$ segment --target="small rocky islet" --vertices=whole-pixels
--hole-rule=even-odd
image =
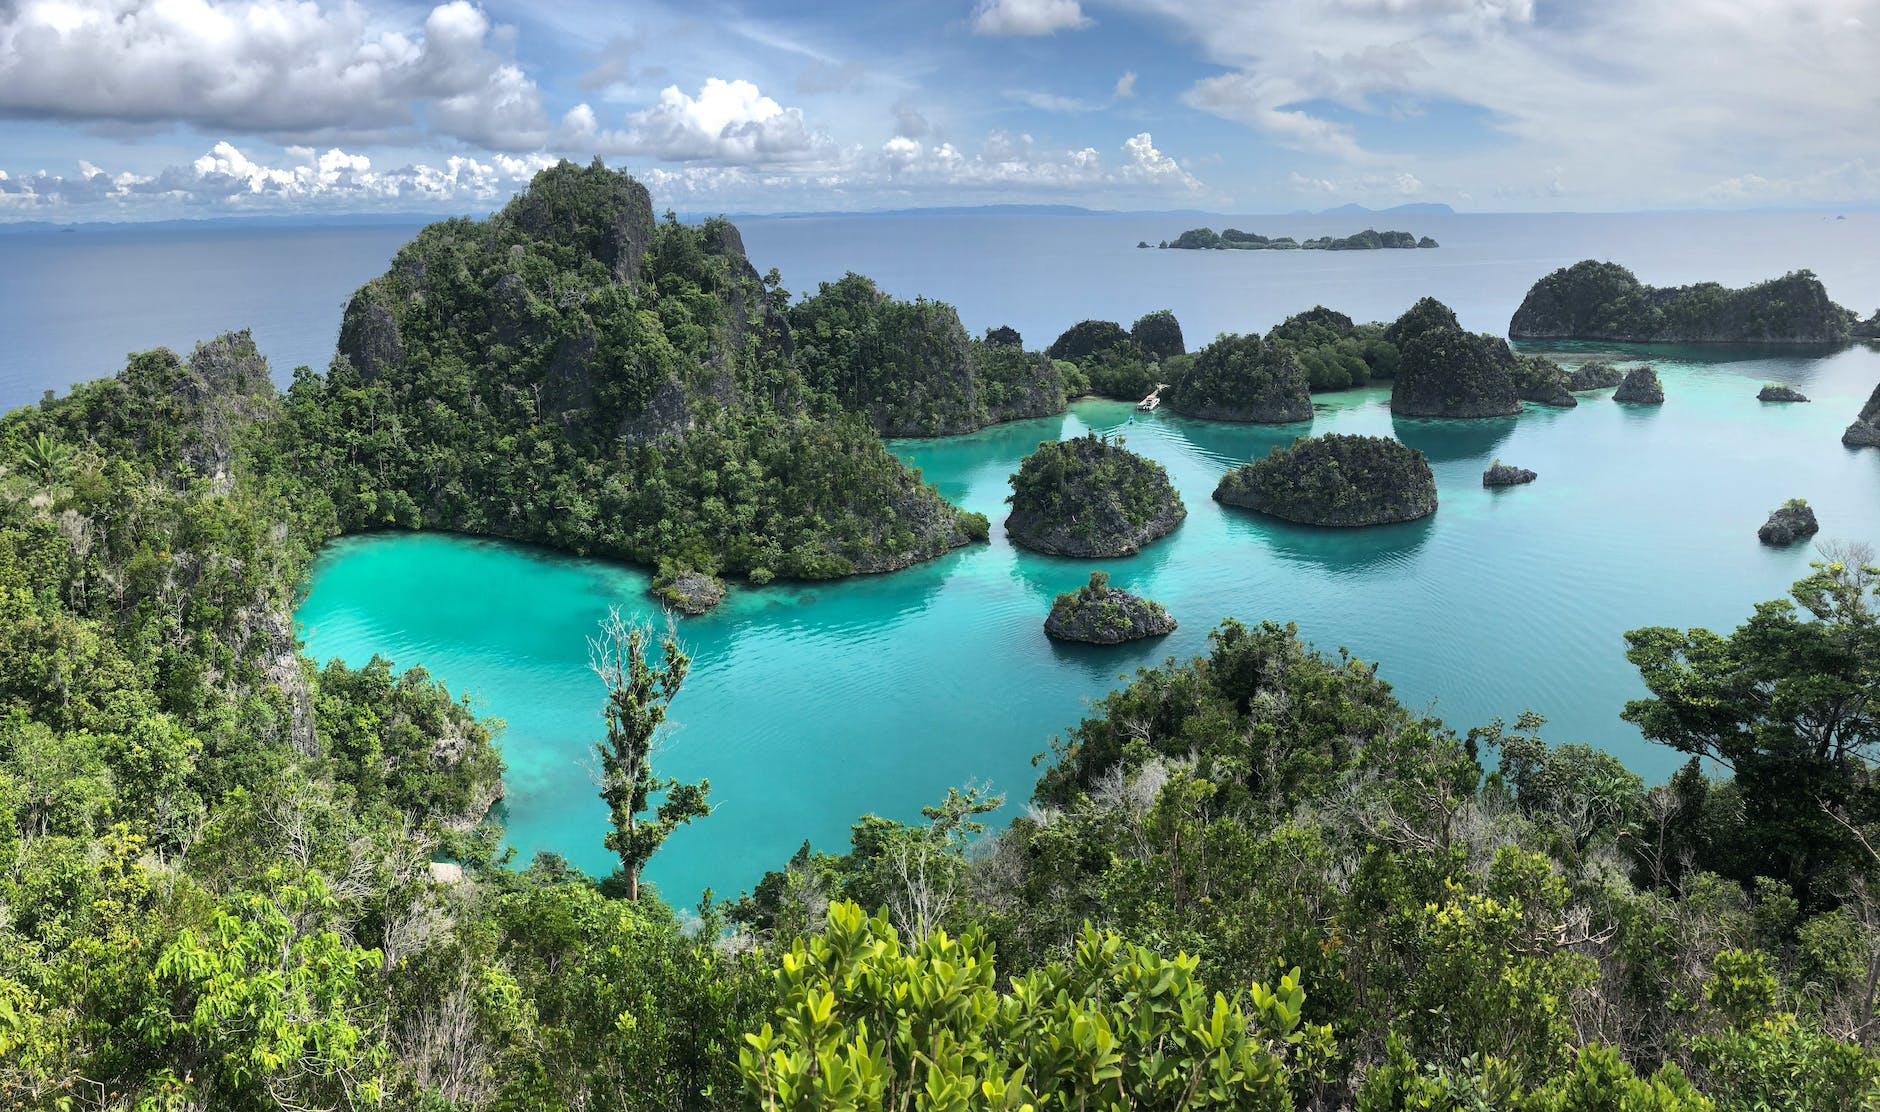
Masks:
[[[1768,383],[1761,388],[1757,396],[1758,400],[1767,403],[1803,403],[1811,401],[1805,394],[1786,384]]]
[[[1159,602],[1143,598],[1109,585],[1109,574],[1103,571],[1093,571],[1084,587],[1058,595],[1044,623],[1045,634],[1055,640],[1111,645],[1170,634],[1177,628],[1177,622]]]
[[[1650,365],[1643,365],[1629,370],[1612,397],[1615,402],[1639,405],[1662,405],[1665,398],[1663,387],[1654,367]]]
[[[1296,523],[1337,527],[1357,527],[1411,521],[1427,516],[1437,509],[1437,494],[1433,473],[1423,453],[1390,437],[1336,434],[1297,438],[1291,446],[1274,448],[1267,456],[1225,474],[1212,495],[1221,504],[1250,509]]]
[[[1502,487],[1520,485],[1533,482],[1537,477],[1537,473],[1531,469],[1507,465],[1497,458],[1483,474],[1481,483],[1485,487]]]
[[[1093,434],[1068,440],[1043,443],[1022,461],[1018,472],[1011,477],[1010,513],[1004,525],[1013,543],[1044,554],[1084,558],[1132,556],[1144,545],[1173,531],[1186,517],[1186,508],[1161,465],[1125,449],[1120,441]]]
[[[1762,543],[1777,546],[1785,546],[1818,532],[1819,525],[1814,511],[1804,499],[1794,498],[1772,512],[1765,523],[1758,531],[1758,538]]]

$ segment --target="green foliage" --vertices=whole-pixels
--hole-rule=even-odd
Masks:
[[[1505,416],[1520,413],[1521,404],[1514,374],[1514,361],[1503,340],[1442,326],[1413,327],[1412,317],[1439,315],[1448,311],[1426,298],[1386,331],[1387,339],[1395,329],[1400,356],[1390,401],[1393,413],[1409,416],[1466,417]],[[1436,307],[1425,311],[1425,303]]]
[[[1814,565],[1816,572],[1795,585],[1789,598],[1760,603],[1750,619],[1727,637],[1703,629],[1644,628],[1627,633],[1628,657],[1637,667],[1652,697],[1627,703],[1624,714],[1647,738],[1730,768],[1743,810],[1740,827],[1716,853],[1716,869],[1746,881],[1758,875],[1785,880],[1808,909],[1830,906],[1855,878],[1870,876],[1876,862],[1853,832],[1868,830],[1879,818],[1868,783],[1880,740],[1880,709],[1872,700],[1876,662],[1880,660],[1880,631],[1873,605],[1880,570],[1864,563],[1864,552]]]
[[[1288,1068],[1312,1065],[1327,1048],[1329,1032],[1302,1022],[1303,991],[1296,969],[1273,990],[1256,983],[1249,996],[1208,994],[1190,957],[1168,959],[1093,928],[1082,932],[1069,963],[1049,965],[1013,979],[1009,991],[998,991],[992,950],[975,931],[957,939],[936,931],[905,944],[883,916],[868,918],[854,903],[837,903],[823,935],[798,939],[780,960],[778,1015],[749,1038],[739,1057],[748,1100],[762,1109],[969,1108],[1083,1109],[1088,1107],[1286,1109]]]
[[[1849,339],[1856,314],[1830,301],[1817,276],[1804,269],[1742,289],[1730,289],[1713,282],[1672,288],[1646,286],[1629,270],[1615,263],[1586,260],[1548,274],[1532,287],[1510,323],[1510,336],[1573,337],[1629,341],[1836,342]]]
[[[1012,493],[1007,499],[1013,509],[1006,526],[1014,539],[1041,550],[1080,555],[1096,555],[1134,548],[1174,527],[1187,513],[1161,465],[1125,449],[1120,441],[1089,433],[1071,440],[1042,442],[1011,477]]]
[[[1326,236],[1297,241],[1290,237],[1273,238],[1232,228],[1216,233],[1207,227],[1185,230],[1175,240],[1166,242],[1164,246],[1182,249],[1273,250],[1296,249],[1314,249],[1339,251],[1414,248],[1421,246],[1436,247],[1435,241],[1425,236],[1422,243],[1411,233],[1399,231],[1378,231],[1370,229],[1344,237]]]
[[[604,845],[620,857],[620,872],[628,900],[638,900],[640,875],[646,863],[676,828],[710,814],[709,780],[689,784],[655,774],[652,758],[671,704],[689,671],[690,659],[669,630],[660,640],[661,659],[657,665],[649,660],[650,629],[626,623],[616,607],[602,623],[600,636],[589,639],[590,665],[608,689],[605,740],[594,745],[601,764],[600,796],[608,804],[611,829]],[[664,796],[650,816],[645,816],[655,791]]]
[[[1133,324],[1130,331],[1130,339],[1151,358],[1159,362],[1185,354],[1186,349],[1180,325],[1171,310],[1163,309],[1146,314]]]
[[[1287,447],[1274,447],[1268,455],[1222,476],[1214,495],[1217,501],[1251,508],[1296,522],[1325,525],[1350,526],[1415,519],[1433,512],[1438,504],[1433,474],[1422,453],[1391,438],[1343,434],[1326,434],[1315,437],[1300,437]]]
[[[1165,392],[1164,401],[1174,411],[1190,416],[1223,420],[1280,423],[1309,420],[1311,412],[1307,377],[1290,345],[1263,343],[1258,334],[1221,336],[1197,353],[1183,374]]]

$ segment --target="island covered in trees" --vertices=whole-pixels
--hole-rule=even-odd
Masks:
[[[1712,282],[1676,287],[1653,287],[1640,282],[1630,270],[1616,263],[1586,260],[1550,273],[1535,283],[1510,321],[1509,336],[1514,339],[1581,339],[1647,343],[1715,343],[1832,344],[1853,338],[1856,314],[1832,301],[1816,274],[1803,269],[1738,290]]]
[[[894,420],[926,403],[798,364],[788,305],[745,270],[728,225],[651,222],[624,174],[559,167],[496,220],[433,226],[354,302],[340,360],[279,393],[247,333],[133,355],[117,375],[0,416],[0,1105],[30,1109],[654,1109],[1071,1108],[1835,1112],[1880,1104],[1880,856],[1879,568],[1869,550],[1834,547],[1734,630],[1633,628],[1621,647],[1640,683],[1622,718],[1687,763],[1653,786],[1598,747],[1549,742],[1537,714],[1465,727],[1401,700],[1371,661],[1315,648],[1291,624],[1224,620],[1192,652],[1126,676],[1048,744],[1023,812],[997,831],[983,825],[999,797],[951,789],[915,817],[858,816],[845,845],[804,847],[738,898],[656,892],[639,872],[678,825],[711,821],[710,785],[661,775],[656,732],[698,697],[678,641],[609,622],[594,638],[597,788],[617,869],[587,877],[553,854],[517,863],[498,847],[503,765],[488,722],[421,668],[307,660],[290,618],[316,548],[343,531],[382,527],[468,529],[667,564],[672,589],[710,591],[686,573],[834,574],[889,564],[979,530],[885,451],[865,398]],[[881,308],[854,285],[829,352]],[[915,312],[919,335],[953,344],[946,322]],[[946,373],[927,345],[901,366]]]
[[[1352,527],[1411,521],[1436,512],[1437,494],[1433,473],[1423,453],[1389,437],[1331,433],[1314,437],[1300,437],[1287,447],[1275,446],[1267,456],[1224,474],[1212,497],[1223,504],[1251,509],[1297,523],[1325,526]]]
[[[1391,230],[1383,231],[1369,229],[1346,236],[1324,236],[1299,240],[1289,236],[1271,237],[1227,227],[1218,234],[1208,227],[1185,230],[1172,240],[1162,241],[1159,246],[1166,249],[1199,250],[1325,250],[1336,251],[1432,248],[1439,246],[1436,240],[1427,236],[1419,238],[1408,232]]]
[[[1106,645],[1170,634],[1177,628],[1177,623],[1160,603],[1137,596],[1110,585],[1108,572],[1093,571],[1086,585],[1057,596],[1044,624],[1044,632],[1053,639]]]
[[[1092,433],[1071,440],[1044,442],[1021,462],[1019,471],[1012,476],[1011,512],[1005,524],[1008,536],[1019,545],[1045,554],[1088,558],[1132,555],[1146,544],[1174,530],[1186,516],[1186,508],[1161,465],[1127,450],[1120,442]]]

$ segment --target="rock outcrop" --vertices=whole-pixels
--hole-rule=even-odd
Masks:
[[[1129,337],[1150,357],[1160,362],[1186,353],[1185,341],[1181,327],[1177,319],[1171,311],[1164,309],[1145,314],[1132,325]]]
[[[717,606],[726,595],[726,584],[718,578],[698,572],[684,571],[656,576],[650,587],[651,593],[663,603],[686,614],[694,616],[703,615]]]
[[[1855,420],[1845,431],[1841,442],[1847,447],[1880,447],[1880,385],[1876,387]]]
[[[1787,545],[1818,532],[1819,526],[1813,509],[1802,499],[1791,499],[1781,507],[1772,512],[1766,522],[1757,532],[1761,543],[1779,546]]]
[[[1022,461],[1019,471],[1012,476],[1011,512],[1004,525],[1015,544],[1043,553],[1088,558],[1134,555],[1144,545],[1174,530],[1186,516],[1186,508],[1161,465],[1126,450],[1120,443],[1093,434],[1066,441],[1046,442]]]
[[[1579,402],[1572,396],[1570,377],[1558,364],[1542,356],[1515,353],[1503,342],[1498,348],[1491,347],[1497,355],[1505,351],[1511,363],[1510,370],[1519,400],[1556,408],[1575,408]]]
[[[1508,465],[1497,460],[1483,473],[1482,482],[1483,487],[1497,487],[1519,485],[1533,482],[1537,477],[1537,473],[1530,469]]]
[[[1074,591],[1058,595],[1044,624],[1045,633],[1053,639],[1106,645],[1166,635],[1177,629],[1177,623],[1161,604],[1109,586],[1107,572],[1093,571],[1087,584]]]
[[[1212,496],[1223,504],[1247,508],[1295,522],[1326,526],[1353,527],[1408,521],[1427,516],[1437,509],[1437,494],[1432,471],[1423,453],[1389,437],[1330,434],[1297,440],[1289,447],[1275,447],[1267,456],[1224,475]]]
[[[1392,388],[1391,409],[1396,416],[1474,418],[1510,416],[1521,412],[1521,399],[1514,378],[1514,360],[1505,343],[1497,338],[1472,334],[1453,327],[1439,326],[1405,333],[1409,338],[1400,345],[1401,356]]]
[[[1794,403],[1807,402],[1811,399],[1799,391],[1785,384],[1764,384],[1757,396],[1759,401],[1766,402]]]
[[[1730,289],[1713,282],[1665,289],[1642,284],[1628,269],[1613,263],[1587,260],[1551,273],[1534,284],[1508,326],[1510,338],[1583,339],[1649,343],[1735,342],[1795,344],[1839,343],[1849,340],[1856,316],[1832,301],[1816,275],[1803,269],[1744,289]]]
[[[1186,371],[1163,393],[1163,404],[1176,413],[1201,419],[1249,423],[1291,423],[1311,420],[1312,410],[1307,377],[1292,350],[1286,345],[1265,343],[1257,334],[1222,336],[1196,354]]]
[[[1585,363],[1569,372],[1569,388],[1577,392],[1617,387],[1623,381],[1624,373],[1611,363],[1603,361]]]
[[[1650,365],[1641,365],[1630,370],[1613,395],[1615,401],[1630,404],[1655,405],[1664,403],[1664,391],[1654,367]]]

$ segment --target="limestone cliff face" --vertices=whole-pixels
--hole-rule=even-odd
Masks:
[[[1845,342],[1850,336],[1855,314],[1831,301],[1816,275],[1802,270],[1746,288],[1731,289],[1712,282],[1680,287],[1651,287],[1640,282],[1629,270],[1617,264],[1588,260],[1546,275],[1531,288],[1509,325],[1511,338],[1583,339],[1656,343],[1743,343],[1820,344]]]

